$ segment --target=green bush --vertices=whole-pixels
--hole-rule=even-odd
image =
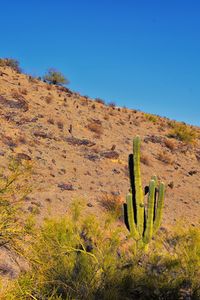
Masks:
[[[49,69],[47,74],[44,76],[44,80],[50,83],[50,84],[61,85],[65,84],[69,84],[68,78],[67,80],[62,73],[52,68],[50,69]]]
[[[20,69],[19,61],[15,60],[17,59],[7,58],[0,58],[0,67],[6,67],[6,66],[11,68],[16,71],[16,72],[21,73],[21,67]]]

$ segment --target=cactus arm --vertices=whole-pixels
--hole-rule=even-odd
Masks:
[[[124,218],[124,222],[128,230],[130,231],[130,229],[128,221],[128,216],[127,203],[124,203],[123,206]]]
[[[141,176],[140,167],[140,139],[138,135],[134,140],[133,142],[134,158],[134,172],[135,188],[136,198],[137,224],[137,229],[139,233],[142,237],[144,229],[144,196],[142,188]]]
[[[158,200],[155,220],[154,223],[154,229],[153,227],[154,233],[156,233],[160,226],[162,217],[162,213],[164,204],[164,200],[165,186],[163,182],[161,182],[159,186]]]
[[[151,180],[149,186],[148,204],[147,211],[146,229],[145,229],[143,241],[145,242],[143,243],[149,243],[150,239],[151,240],[153,233],[153,220],[154,212],[155,196],[155,192],[156,184],[155,180]]]
[[[136,225],[134,221],[134,213],[133,209],[132,194],[130,193],[128,193],[126,197],[127,207],[128,222],[130,230],[130,233],[133,238],[137,240],[140,238],[139,234],[137,230]]]

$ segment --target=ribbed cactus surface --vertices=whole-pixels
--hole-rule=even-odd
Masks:
[[[130,232],[131,237],[135,239],[139,248],[146,248],[152,237],[156,233],[159,228],[161,223],[165,188],[164,183],[161,182],[157,188],[158,181],[156,176],[152,176],[148,187],[145,188],[145,194],[143,191],[141,178],[140,163],[140,137],[138,136],[133,139],[133,154],[129,154],[129,163],[130,181],[131,187],[129,192],[126,197],[126,203],[124,206],[124,213],[125,221],[126,225]],[[147,192],[148,194],[147,208],[145,209],[144,201],[144,197]]]

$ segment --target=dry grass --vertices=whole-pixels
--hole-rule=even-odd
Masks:
[[[100,98],[96,98],[95,101],[95,102],[99,103],[103,105],[105,105],[105,101],[104,100]]]
[[[141,153],[140,161],[145,165],[150,166],[151,165],[149,156],[146,154],[145,153]]]
[[[162,151],[158,153],[157,159],[160,161],[161,161],[166,164],[172,164],[173,162],[173,161],[170,155],[165,151]]]
[[[172,151],[174,151],[176,149],[176,145],[173,140],[167,139],[165,139],[164,142],[165,146]]]
[[[172,129],[168,135],[168,137],[176,138],[176,139],[189,144],[194,144],[198,136],[197,132],[195,129],[188,125],[180,123],[171,122],[170,125],[172,128]]]
[[[20,90],[19,88],[19,93],[24,94],[22,95],[27,95],[28,94],[28,90],[25,88],[21,88]]]
[[[158,119],[158,117],[152,114],[145,113],[144,115],[145,119],[153,123],[157,123]]]
[[[117,195],[105,193],[101,198],[99,202],[105,208],[107,212],[111,213],[114,217],[118,218],[121,217],[122,213],[122,207],[123,201],[121,197]]]
[[[53,102],[53,97],[51,96],[47,96],[45,97],[45,101],[48,105],[49,104]]]
[[[64,126],[63,122],[61,121],[57,121],[57,125],[60,130],[63,130]]]
[[[97,121],[91,121],[87,126],[88,129],[94,133],[99,136],[103,134],[103,128],[101,122]]]
[[[116,107],[116,103],[112,101],[108,103],[108,106],[114,109]]]

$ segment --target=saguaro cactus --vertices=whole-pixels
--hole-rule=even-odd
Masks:
[[[135,239],[139,248],[146,248],[152,237],[156,232],[159,228],[161,223],[162,213],[164,201],[164,195],[165,187],[163,182],[160,183],[158,188],[157,178],[156,176],[152,176],[148,187],[145,187],[145,191],[143,192],[141,179],[140,164],[140,137],[138,136],[133,139],[133,154],[129,154],[129,162],[130,184],[131,185],[130,190],[126,197],[126,204],[124,204],[124,213],[125,223],[127,227],[130,232],[131,237]],[[145,209],[144,201],[144,197],[148,193],[147,209]]]

